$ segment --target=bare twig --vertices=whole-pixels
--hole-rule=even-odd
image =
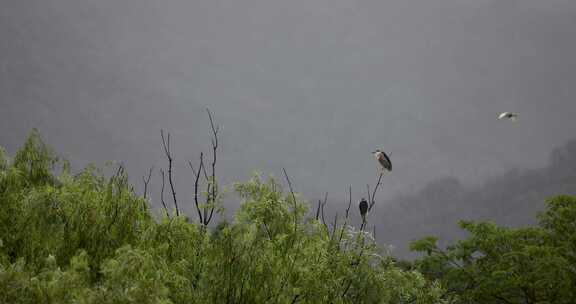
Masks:
[[[370,189],[370,185],[368,184],[366,185],[367,189],[368,198],[369,206],[368,211],[369,213],[374,206],[375,204],[375,196],[378,190],[382,183],[381,183],[384,172],[380,172],[377,182],[371,194]],[[363,231],[367,224],[366,217],[364,217],[362,221],[361,227],[360,230]]]
[[[370,201],[370,205],[368,211],[372,211],[371,210],[375,204],[375,196],[380,185],[381,185],[381,181],[384,174],[384,172],[381,172],[378,179],[377,183],[375,186],[371,197],[369,197]]]
[[[194,167],[191,161],[188,161],[189,167],[190,167],[192,171],[194,176],[198,175],[197,174],[197,172]]]
[[[169,185],[170,183],[171,190],[176,211],[176,216],[179,216],[180,214],[178,205],[172,175],[173,177],[172,165],[173,167],[173,159],[170,148],[170,133],[167,134],[167,139],[165,139],[163,130],[161,130],[161,134],[163,147],[167,158],[169,162],[168,173]]]
[[[344,229],[346,229],[346,228],[348,221],[349,215],[349,211],[351,207],[352,201],[352,187],[353,186],[349,185],[348,194],[349,192],[349,202],[348,206],[346,210],[346,214],[343,226],[340,232],[340,235],[338,243],[338,247],[340,247],[340,244],[343,237]]]
[[[154,166],[153,166],[149,168],[148,177],[142,176],[143,184],[144,184],[143,197],[145,199],[147,198],[148,186],[149,183],[151,178],[152,172],[154,168]]]
[[[352,199],[352,187],[350,184],[349,189],[349,202],[348,206],[346,210],[346,219],[348,219],[349,215],[349,211],[351,207]]]
[[[330,236],[330,242],[331,240],[331,243],[334,238],[336,230],[338,219],[338,213],[336,212],[333,225],[332,230],[332,232]]]
[[[293,202],[294,214],[294,232],[296,232],[297,228],[297,204],[295,195],[293,191],[292,185],[288,175],[285,169],[286,168],[282,168],[284,174],[287,181],[292,198]]]
[[[204,166],[203,161],[203,153],[201,153],[200,156],[200,166],[197,171],[194,168],[191,162],[189,160],[189,165],[193,172],[195,176],[194,189],[194,201],[195,205],[198,215],[200,223],[204,224],[203,223],[203,219],[199,204],[198,197],[198,188],[199,184],[200,174]]]
[[[210,213],[207,219],[205,217],[205,226],[211,221],[215,207],[216,202],[218,193],[218,186],[216,180],[216,176],[215,169],[217,160],[218,138],[219,126],[215,126],[214,123],[211,111],[207,108],[206,110],[208,114],[213,137],[211,141],[212,145],[212,151],[213,151],[211,167],[211,178],[210,182],[211,186],[211,190],[210,199],[208,200],[211,204],[210,209]]]
[[[327,229],[328,227],[325,220],[324,209],[327,202],[328,191],[327,193],[326,191],[323,203],[321,205],[321,216],[322,222]]]
[[[211,185],[210,178],[208,174],[206,169],[206,165],[204,165],[204,162],[202,158],[201,160],[202,164],[201,168],[205,179],[206,179],[206,192],[205,190],[206,196],[206,203],[210,203]],[[208,210],[206,206],[202,208],[203,218],[203,219],[201,223],[204,225],[206,220],[208,216]]]
[[[166,213],[169,218],[170,216],[168,209],[164,200],[164,196],[165,180],[165,174],[163,170],[161,168],[160,170],[160,174],[162,179],[161,196],[161,202]]]
[[[366,184],[367,192],[368,203],[371,204],[371,196],[370,185],[368,184]]]

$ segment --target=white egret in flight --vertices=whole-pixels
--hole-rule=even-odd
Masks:
[[[512,121],[517,121],[518,119],[518,114],[516,113],[508,112],[504,112],[499,115],[498,119],[502,120],[503,119],[508,119]]]

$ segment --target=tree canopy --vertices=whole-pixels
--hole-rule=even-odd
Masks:
[[[404,270],[395,265],[393,258],[378,247],[369,233],[347,226],[330,227],[307,217],[308,205],[296,194],[285,192],[277,181],[256,176],[247,182],[234,185],[242,200],[242,206],[231,222],[222,222],[213,228],[191,221],[184,215],[162,213],[158,215],[150,208],[148,200],[137,194],[129,184],[126,172],[120,167],[111,175],[91,165],[77,174],[72,174],[68,163],[57,159],[54,152],[42,140],[37,131],[33,131],[21,150],[12,158],[0,149],[0,303],[444,303],[440,296],[445,292],[437,281],[427,279],[416,270]],[[209,209],[212,202],[200,202],[199,206]]]
[[[430,280],[440,280],[447,292],[444,298],[459,299],[457,303],[576,303],[576,198],[564,195],[555,197],[547,201],[547,209],[539,215],[539,225],[530,227],[514,228],[500,227],[490,222],[473,222],[461,221],[459,226],[468,232],[468,238],[457,242],[442,249],[437,246],[437,237],[427,237],[411,243],[412,250],[424,253],[424,257],[415,262],[415,266]]]

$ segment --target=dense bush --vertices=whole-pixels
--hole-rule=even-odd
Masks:
[[[380,251],[369,234],[347,226],[332,230],[316,221],[306,219],[307,205],[295,196],[283,193],[279,184],[272,179],[266,180],[257,177],[234,188],[244,202],[232,223],[221,223],[214,229],[209,229],[182,216],[153,215],[145,199],[135,194],[122,169],[108,177],[100,170],[90,166],[78,174],[72,174],[67,162],[58,160],[35,130],[12,160],[0,149],[0,303],[442,303],[440,296],[445,292],[436,281],[426,279],[416,270],[403,270],[395,265],[392,258]]]
[[[476,223],[462,221],[459,225],[469,233],[469,237],[449,246],[444,250],[438,248],[435,237],[427,237],[412,243],[412,249],[425,253],[425,257],[415,262],[415,266],[431,280],[440,280],[447,289],[446,298],[458,299],[458,303],[576,303],[576,198],[569,196],[558,196],[547,201],[547,210],[540,214],[538,226],[512,229],[501,227],[489,222]]]

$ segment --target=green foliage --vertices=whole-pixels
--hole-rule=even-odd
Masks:
[[[148,202],[134,193],[122,168],[110,177],[93,167],[86,168],[79,174],[71,175],[68,162],[60,163],[35,130],[12,162],[0,149],[0,303],[312,303],[445,303],[440,298],[444,291],[438,282],[427,280],[416,270],[398,268],[391,258],[379,250],[369,233],[349,227],[340,227],[332,231],[314,220],[306,220],[307,205],[296,196],[284,193],[273,178],[265,182],[256,176],[246,183],[236,184],[236,190],[243,202],[233,222],[221,222],[214,230],[188,221],[185,216],[156,218],[149,213]],[[54,172],[60,164],[63,168],[58,176]]]
[[[447,297],[459,298],[458,303],[574,303],[576,296],[575,248],[576,244],[576,198],[568,196],[559,196],[548,201],[546,211],[540,215],[540,222],[538,226],[514,229],[501,227],[489,222],[480,223],[460,222],[460,227],[469,232],[469,237],[442,250],[436,245],[436,238],[430,237],[416,241],[410,246],[413,250],[425,253],[425,257],[416,262],[417,268],[430,279],[439,279],[448,290]]]

